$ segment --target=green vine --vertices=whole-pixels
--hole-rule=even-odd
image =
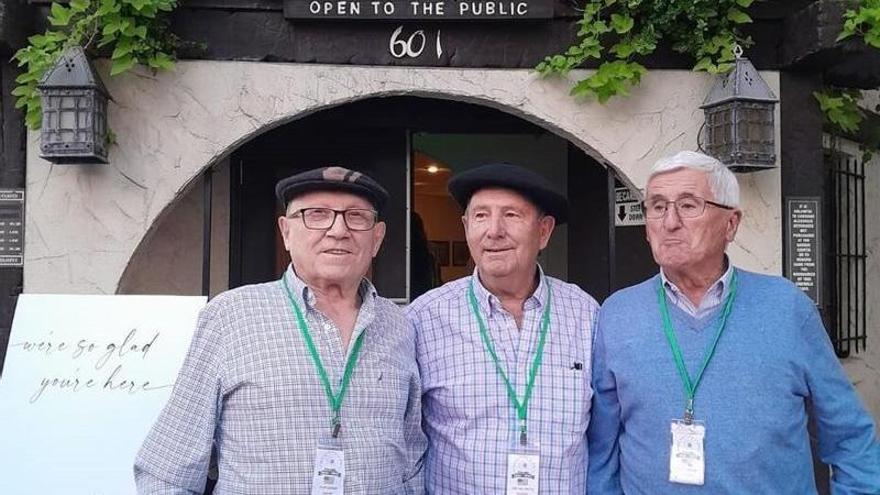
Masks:
[[[535,69],[543,76],[565,75],[589,59],[601,61],[596,71],[573,86],[571,93],[576,96],[596,97],[602,104],[615,95],[627,96],[630,88],[639,83],[646,70],[637,60],[654,52],[659,42],[668,43],[674,51],[692,56],[695,62],[694,70],[703,70],[715,74],[728,72],[734,65],[734,45],[751,46],[751,39],[742,35],[739,30],[740,25],[753,22],[745,11],[754,0],[587,0],[579,22],[578,40],[563,53],[546,57]]]
[[[26,71],[16,78],[17,85],[11,93],[17,97],[16,108],[25,108],[25,124],[31,129],[39,129],[41,122],[41,104],[37,83],[56,62],[65,49],[71,46],[80,45],[92,56],[98,53],[109,54],[111,63],[110,75],[114,76],[141,64],[156,70],[168,70],[173,68],[179,39],[170,32],[164,13],[171,12],[177,5],[177,0],[71,0],[66,6],[56,3],[52,4],[48,20],[51,27],[44,33],[28,37],[28,45],[17,52],[13,58]]]
[[[851,88],[827,87],[820,91],[814,92],[814,96],[818,102],[826,122],[841,134],[856,134],[866,120],[866,111],[858,104],[863,95],[860,90]],[[869,47],[880,49],[880,0],[860,0],[857,5],[845,11],[843,15],[844,25],[836,41],[840,41],[855,37],[860,38]],[[863,131],[861,147],[864,160],[868,160],[880,150],[880,128],[875,125]],[[873,111],[880,113],[880,104]]]
[[[853,36],[858,36],[862,38],[866,44],[874,48],[880,49],[880,0],[860,0],[857,7],[846,10],[843,16],[844,20],[844,25],[842,31],[838,37],[837,42]]]
[[[826,121],[836,128],[846,133],[856,133],[864,119],[864,113],[857,103],[862,95],[858,89],[830,87],[813,93],[820,106]]]

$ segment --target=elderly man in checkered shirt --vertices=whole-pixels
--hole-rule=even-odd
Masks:
[[[406,311],[416,331],[417,356],[422,379],[424,427],[430,443],[425,462],[425,491],[438,494],[585,494],[586,487],[587,446],[586,437],[592,391],[590,384],[592,328],[597,309],[596,301],[576,286],[545,275],[536,260],[540,250],[545,248],[555,226],[567,220],[567,199],[555,191],[542,176],[520,167],[506,164],[490,164],[461,173],[449,181],[450,192],[464,209],[463,221],[469,250],[476,265],[473,275],[448,283],[421,296]]]
[[[277,221],[292,263],[279,281],[236,288],[214,298],[201,313],[193,340],[172,394],[137,457],[134,470],[139,494],[194,494],[203,492],[212,446],[216,449],[219,475],[214,494],[398,494],[423,492],[421,462],[426,444],[421,428],[419,375],[414,357],[414,338],[403,314],[392,302],[378,296],[372,284],[364,277],[383,240],[386,226],[378,217],[389,196],[385,189],[366,175],[336,166],[307,171],[280,181],[275,191],[287,210]]]

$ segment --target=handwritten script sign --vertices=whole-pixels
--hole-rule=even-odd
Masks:
[[[150,296],[42,295],[26,294],[19,297],[0,383],[0,478],[0,493],[7,495],[43,493],[87,494],[91,495],[136,493],[132,476],[132,464],[138,448],[167,400],[190,342],[198,313],[205,303],[205,297]]]

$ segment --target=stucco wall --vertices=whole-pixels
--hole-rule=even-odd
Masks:
[[[566,138],[598,160],[618,170],[624,180],[643,188],[649,167],[657,158],[684,149],[693,149],[703,117],[699,106],[713,81],[712,76],[686,71],[651,71],[631,96],[604,105],[574,102],[569,95],[569,82],[540,80],[528,70],[486,70],[337,66],[235,62],[183,61],[173,73],[154,74],[140,70],[110,79],[106,74],[106,64],[99,64],[114,102],[110,106],[109,121],[118,138],[107,166],[52,165],[39,158],[37,133],[30,133],[28,143],[25,292],[74,293],[115,293],[130,258],[161,213],[170,206],[205,167],[222,159],[240,144],[269,129],[322,108],[372,96],[405,94],[447,98],[484,104],[518,115]],[[778,169],[741,177],[745,217],[737,243],[729,249],[735,264],[761,272],[781,273],[780,179]],[[772,89],[779,94],[779,73],[761,73]]]
[[[878,424],[880,424],[880,296],[880,224],[877,220],[880,216],[880,157],[875,157],[865,165],[865,209],[866,273],[866,349],[841,360],[846,372]],[[841,139],[838,143],[841,151],[860,158],[861,152],[855,144]]]
[[[150,232],[132,258],[118,288],[118,293],[131,294],[202,295],[202,287],[204,198],[204,174],[174,203],[169,207]],[[210,296],[215,295],[229,288],[229,160],[224,160],[213,167],[211,217]]]

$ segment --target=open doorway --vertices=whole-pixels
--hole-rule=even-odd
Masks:
[[[570,222],[556,230],[547,249],[541,255],[542,266],[548,274],[578,284],[601,301],[618,286],[615,279],[645,278],[656,271],[643,236],[637,233],[621,247],[613,222],[614,174],[560,136],[511,114],[476,104],[428,98],[404,96],[370,99],[331,108],[289,123],[244,143],[230,158],[230,202],[229,287],[275,279],[288,263],[274,221],[281,212],[273,193],[274,184],[283,177],[317,166],[339,165],[360,170],[374,177],[390,191],[392,198],[384,218],[389,230],[370,275],[380,293],[404,305],[430,288],[473,272],[473,268],[464,239],[460,210],[445,188],[452,174],[487,162],[507,162],[535,169],[569,197],[572,209]],[[615,250],[627,250],[627,265],[617,266]]]

